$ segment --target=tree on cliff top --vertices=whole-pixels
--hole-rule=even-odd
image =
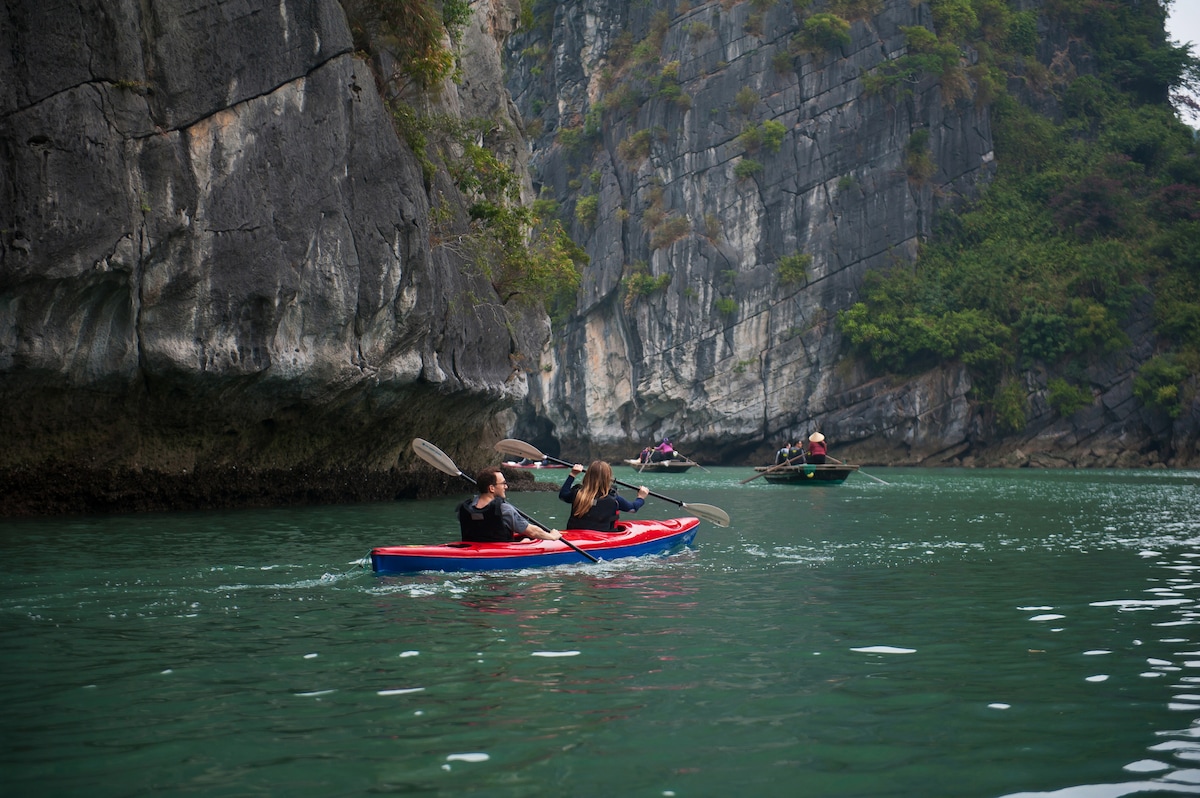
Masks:
[[[1171,91],[1198,83],[1200,63],[1187,48],[1169,44],[1164,35],[1165,8],[1157,3],[1128,4],[1085,0],[1047,0],[1042,13],[1052,28],[1083,39],[1091,64],[1045,66],[1032,58],[1039,45],[1027,35],[1036,28],[1029,12],[1015,13],[998,0],[941,0],[933,5],[937,42],[924,30],[910,34],[920,53],[966,42],[977,48],[991,87],[1022,81],[1042,97],[1053,95],[1060,110],[1057,120],[1037,114],[1016,94],[999,89],[992,104],[998,166],[997,178],[971,209],[943,217],[916,264],[869,278],[862,301],[840,314],[839,323],[853,349],[884,372],[911,373],[952,358],[969,365],[983,389],[1000,391],[1013,373],[1036,362],[1068,377],[1081,378],[1080,364],[1127,345],[1124,322],[1137,296],[1149,290],[1154,296],[1160,355],[1143,366],[1137,393],[1147,403],[1177,414],[1200,369],[1200,187],[1200,153],[1191,132],[1171,113]]]

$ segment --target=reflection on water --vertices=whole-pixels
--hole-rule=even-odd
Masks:
[[[1200,669],[1200,645],[1191,637],[1165,636],[1146,640],[1136,638],[1129,640],[1129,650],[1138,652],[1131,663],[1123,661],[1112,669],[1118,673],[1098,672],[1083,679],[1090,683],[1102,683],[1114,678],[1132,679],[1130,666],[1142,662],[1142,669],[1135,677],[1142,679],[1165,679],[1172,682],[1165,706],[1170,713],[1178,712],[1188,725],[1184,728],[1174,727],[1152,731],[1153,737],[1170,739],[1148,745],[1145,750],[1148,756],[1125,763],[1122,769],[1130,780],[1082,784],[1048,791],[1011,793],[1012,798],[1019,796],[1055,796],[1062,798],[1159,794],[1200,794],[1200,769],[1195,768],[1200,756],[1200,673],[1185,676],[1188,669]],[[1168,576],[1148,576],[1146,581],[1153,585],[1143,590],[1150,598],[1133,597],[1091,601],[1088,606],[1116,613],[1152,613],[1148,623],[1138,624],[1152,631],[1194,626],[1197,608],[1186,592],[1200,586],[1189,579]],[[1200,555],[1194,552],[1182,552],[1177,560],[1163,559],[1160,551],[1144,550],[1138,554],[1166,571],[1190,571],[1196,568],[1192,560]],[[1030,622],[1060,622],[1067,617],[1051,612],[1032,616]],[[1196,530],[1194,520],[1172,525],[1172,535],[1185,530],[1192,538]],[[1145,539],[1107,537],[1108,543],[1115,545],[1136,545]],[[1106,648],[1080,652],[1085,657],[1107,657],[1117,652]],[[1030,607],[1021,609],[1041,612],[1055,609],[1051,607]],[[1054,633],[1068,631],[1064,624],[1053,628]],[[1161,547],[1168,538],[1159,536],[1155,542]],[[1113,625],[1123,624],[1123,620],[1115,617],[1110,621]],[[1101,663],[1095,670],[1107,671]],[[1107,527],[1106,533],[1117,531]]]
[[[1075,798],[1200,792],[1200,636],[1196,632],[1200,558],[1200,474],[1193,472],[995,472],[870,469],[890,485],[853,477],[843,486],[738,485],[746,470],[693,471],[654,479],[659,494],[723,507],[734,519],[727,530],[703,524],[695,546],[663,557],[504,572],[374,576],[360,561],[373,545],[440,542],[456,536],[452,499],[391,505],[0,523],[0,700],[6,732],[0,761],[13,794],[355,794],[393,792],[444,795],[1068,796]],[[566,507],[551,492],[512,496],[530,514],[559,520]],[[681,515],[677,506],[651,500],[640,516]]]

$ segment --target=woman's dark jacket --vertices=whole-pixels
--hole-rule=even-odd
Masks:
[[[641,497],[629,502],[613,490],[607,496],[597,500],[590,510],[582,516],[577,516],[573,508],[566,529],[584,529],[605,532],[617,531],[615,525],[619,518],[619,511],[635,512],[643,506],[644,501]],[[568,474],[559,493],[560,499],[573,505],[575,496],[581,486],[574,485],[574,476]]]

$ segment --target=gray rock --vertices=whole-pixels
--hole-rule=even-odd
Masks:
[[[543,313],[501,304],[492,287],[451,248],[431,245],[428,193],[418,160],[397,137],[370,65],[354,55],[346,16],[337,2],[136,4],[125,0],[47,7],[27,1],[7,4],[2,44],[24,58],[3,60],[0,141],[6,164],[0,200],[0,422],[1,511],[37,512],[39,490],[52,511],[109,507],[117,485],[128,484],[130,507],[285,501],[377,498],[426,489],[429,467],[413,458],[407,445],[417,435],[435,440],[471,468],[490,459],[478,444],[499,431],[497,414],[525,395],[527,370],[513,357],[537,355],[549,334]],[[442,95],[446,108],[466,106],[502,117],[507,107],[496,69],[480,69],[461,99],[450,86]],[[472,65],[499,61],[498,45],[482,23],[471,29]],[[64,463],[76,470],[70,495],[55,495]],[[189,496],[171,476],[187,473],[205,486]],[[513,11],[509,3],[480,10],[493,23]],[[456,191],[442,172],[429,189],[450,196]]]

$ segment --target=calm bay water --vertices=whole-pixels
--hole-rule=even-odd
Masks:
[[[269,795],[332,796],[389,793],[459,796],[1056,796],[1068,798],[1200,794],[1200,471],[978,471],[871,469],[834,488],[737,483],[753,472],[730,467],[651,477],[618,467],[617,477],[681,500],[718,505],[734,518],[727,530],[703,522],[695,546],[672,555],[545,570],[379,577],[358,563],[372,546],[456,539],[452,499],[363,506],[0,522],[0,793],[17,796]],[[551,493],[515,493],[509,498],[537,519],[557,526],[568,508]],[[651,498],[639,517],[681,516],[679,507]]]

